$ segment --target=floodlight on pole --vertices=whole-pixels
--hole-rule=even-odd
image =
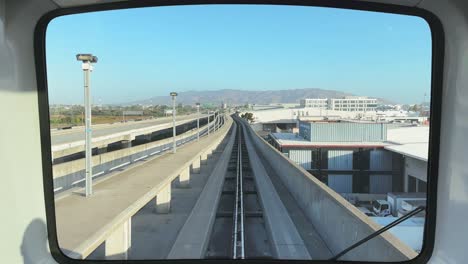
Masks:
[[[170,95],[172,98],[172,104],[173,108],[172,112],[173,120],[173,153],[176,153],[176,110],[175,106],[176,98],[178,94],[175,92],[171,92]]]
[[[199,130],[200,126],[199,124],[200,112],[200,103],[197,102],[196,104],[197,112],[197,141],[199,141],[200,134]]]
[[[93,69],[93,63],[97,63],[98,59],[97,57],[90,54],[77,54],[76,57],[77,60],[82,62],[82,68],[84,75],[84,92],[85,124],[85,193],[86,197],[92,195],[92,134],[91,121],[92,117],[91,112],[91,102],[90,79],[90,73]]]

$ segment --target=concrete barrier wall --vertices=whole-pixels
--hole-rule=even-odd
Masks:
[[[172,123],[166,123],[148,127],[133,129],[124,132],[120,132],[104,136],[96,137],[92,137],[92,148],[101,147],[106,146],[112,143],[124,140],[134,140],[137,136],[149,134],[172,127]],[[54,145],[52,147],[52,152],[53,160],[59,158],[70,155],[80,152],[84,151],[85,144],[85,140],[78,140],[78,141]],[[196,117],[195,119],[184,120],[175,122],[177,127],[196,121]],[[204,117],[199,120],[206,119],[206,117]]]
[[[100,245],[104,242],[117,230],[123,225],[131,221],[132,216],[136,214],[140,209],[155,198],[165,187],[170,186],[171,182],[181,174],[185,170],[207,153],[211,153],[218,148],[223,147],[223,142],[227,144],[228,139],[227,136],[233,123],[232,118],[227,117],[222,127],[215,132],[211,134],[213,137],[209,144],[206,145],[205,148],[197,152],[194,156],[189,158],[184,164],[182,164],[157,185],[152,187],[145,195],[141,197],[130,206],[114,218],[109,220],[109,222],[71,251],[68,256],[75,259],[84,259],[96,249]],[[138,167],[133,169],[138,170]]]
[[[168,138],[162,140],[140,145],[134,147],[126,148],[93,156],[93,177],[98,177],[124,166],[126,166],[139,160],[155,155],[159,155],[172,149],[172,138]],[[77,160],[53,165],[54,188],[57,193],[74,187],[84,186],[85,170],[85,159],[83,158]],[[197,130],[192,130],[176,137],[177,146],[196,140],[197,136]],[[200,136],[204,135],[208,132],[206,127],[200,130]]]
[[[333,253],[336,254],[363,238],[378,230],[381,226],[374,222],[342,197],[299,166],[295,164],[257,135],[249,127],[248,133],[255,145],[257,150],[261,152],[265,160],[272,166],[297,202]],[[340,260],[371,261],[403,261],[416,257],[417,253],[407,246],[394,236],[387,232],[371,240],[343,256]],[[250,126],[244,123],[246,127]]]
[[[226,135],[225,142],[220,144],[218,148],[222,152],[206,183],[197,201],[183,226],[180,230],[174,243],[166,259],[199,259],[205,257],[206,252],[215,220],[224,181],[224,176],[230,160],[233,147],[236,137],[236,124],[233,122],[230,135]]]

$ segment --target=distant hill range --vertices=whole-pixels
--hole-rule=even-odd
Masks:
[[[315,88],[308,88],[304,89],[278,90],[251,91],[247,90],[234,90],[230,89],[203,91],[192,91],[180,92],[177,97],[177,103],[188,104],[194,104],[198,102],[205,104],[209,103],[214,104],[221,104],[223,101],[229,105],[256,104],[287,103],[299,103],[300,99],[307,98],[341,98],[345,96],[349,96],[353,94],[332,90],[327,90]],[[125,103],[126,105],[137,104],[148,105],[151,103],[154,105],[166,105],[170,104],[170,97],[169,96],[158,96],[142,100]],[[387,100],[381,100],[385,102]]]

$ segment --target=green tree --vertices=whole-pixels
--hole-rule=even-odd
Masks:
[[[241,118],[245,119],[250,122],[250,123],[254,121],[253,113],[247,112],[243,114],[242,113]]]
[[[409,111],[417,112],[421,110],[421,106],[417,104],[413,104],[415,105],[410,106],[408,110]]]

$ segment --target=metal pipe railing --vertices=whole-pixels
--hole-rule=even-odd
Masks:
[[[419,207],[401,217],[380,229],[350,246],[333,257],[328,260],[330,260],[335,261],[350,251],[356,248],[377,236],[381,234],[399,224],[417,214],[425,210],[425,206],[419,206]]]

